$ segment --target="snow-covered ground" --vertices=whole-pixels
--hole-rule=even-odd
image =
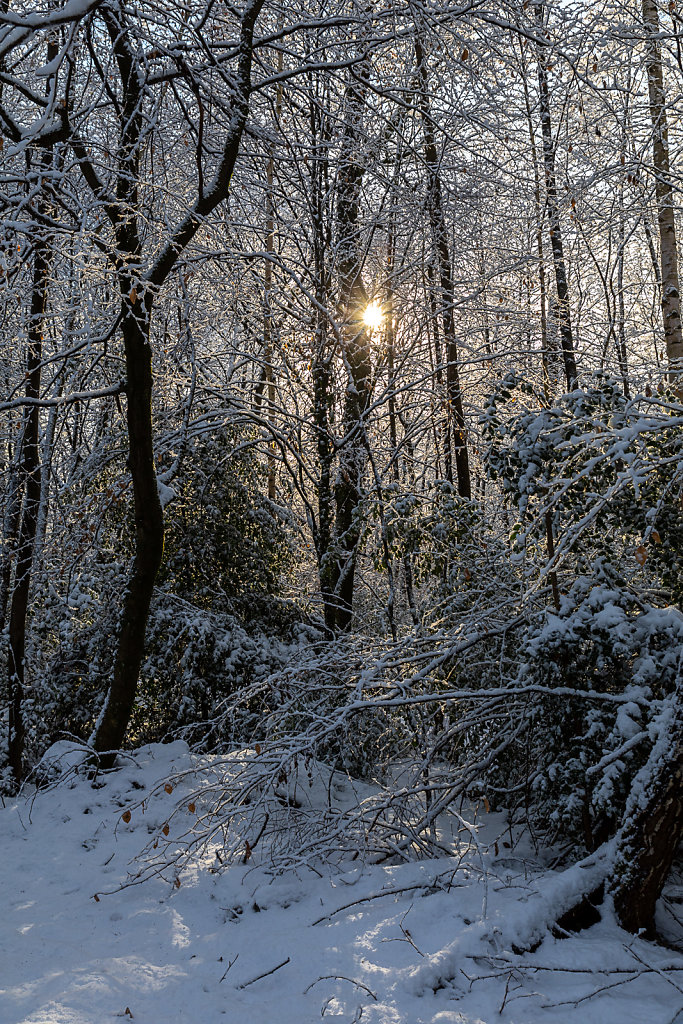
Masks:
[[[273,876],[264,843],[247,860],[218,871],[212,857],[120,889],[134,867],[130,861],[146,843],[162,835],[167,821],[171,841],[196,819],[196,777],[176,778],[195,763],[183,744],[146,747],[94,787],[83,777],[72,776],[59,786],[7,804],[0,812],[0,861],[3,885],[0,930],[0,1024],[105,1024],[118,1018],[148,1024],[305,1024],[319,1020],[376,1024],[574,1024],[672,1024],[683,1021],[683,956],[623,933],[606,912],[601,922],[580,936],[559,940],[547,933],[534,953],[514,954],[515,937],[543,916],[544,896],[553,891],[557,875],[534,868],[530,861],[493,840],[501,819],[484,815],[480,836],[492,846],[482,861],[478,854],[391,866],[347,864],[345,871],[304,868]],[[348,800],[350,784],[335,776],[335,793]],[[175,777],[171,794],[163,789],[164,780]]]

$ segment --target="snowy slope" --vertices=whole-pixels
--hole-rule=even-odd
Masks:
[[[0,925],[0,1024],[92,1024],[131,1019],[146,1024],[272,1024],[305,1024],[319,1020],[376,1024],[575,1024],[672,1024],[683,1019],[683,956],[622,933],[608,917],[584,935],[560,941],[548,935],[533,954],[515,955],[510,949],[516,935],[542,914],[543,900],[555,884],[554,876],[533,871],[518,860],[490,852],[484,876],[476,856],[391,866],[348,864],[345,871],[303,868],[274,876],[264,844],[247,861],[216,872],[218,861],[207,853],[201,861],[120,889],[135,867],[130,860],[169,823],[169,841],[191,828],[199,815],[196,777],[175,778],[198,764],[180,743],[144,748],[94,786],[75,774],[56,788],[19,799],[0,810],[0,850],[4,911]],[[335,776],[334,787],[341,802],[356,796],[349,782]],[[173,792],[162,787],[173,776]]]

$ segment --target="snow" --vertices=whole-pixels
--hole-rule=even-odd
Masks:
[[[163,481],[161,477],[157,477],[157,486],[162,509],[166,508],[176,496],[176,492]]]
[[[218,776],[231,763],[245,771],[261,755],[256,749],[227,759],[193,756],[183,743],[149,746],[132,753],[117,770],[90,782],[78,769],[83,753],[74,743],[53,746],[41,765],[45,779],[60,761],[65,772],[59,784],[23,795],[0,809],[0,861],[3,866],[3,916],[0,928],[0,1024],[96,1024],[130,1019],[146,1024],[242,1024],[304,1024],[318,1020],[380,1024],[592,1024],[668,1024],[683,1019],[683,956],[620,931],[607,907],[599,924],[579,935],[560,940],[547,931],[552,913],[591,872],[598,879],[602,868],[597,857],[567,871],[545,870],[526,845],[507,831],[503,815],[486,813],[476,826],[485,872],[478,851],[413,863],[375,864],[349,860],[329,869],[319,863],[276,872],[271,849],[263,839],[245,864],[240,857],[223,870],[215,853],[223,848],[216,840],[199,859],[174,865],[141,883],[120,887],[136,870],[135,856],[152,840],[163,839],[156,852],[160,866],[207,813]],[[332,793],[342,807],[371,789],[312,762],[295,784],[290,776],[279,795],[312,810]],[[540,943],[534,952],[513,952],[529,940]],[[162,828],[168,822],[170,846],[164,846]]]

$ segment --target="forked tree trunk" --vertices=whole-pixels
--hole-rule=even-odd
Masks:
[[[249,109],[254,26],[264,0],[250,0],[243,11],[233,98],[233,114],[212,184],[205,189],[202,179],[196,203],[179,224],[146,273],[142,273],[143,249],[140,234],[140,156],[145,96],[138,57],[131,44],[123,8],[102,7],[118,70],[122,89],[121,126],[115,204],[108,198],[83,144],[76,138],[70,140],[86,181],[98,199],[103,200],[115,234],[118,287],[121,295],[122,325],[126,364],[127,421],[129,440],[129,465],[133,490],[136,540],[132,571],[124,597],[113,676],[105,702],[89,741],[104,768],[111,766],[123,741],[133,709],[145,644],[145,635],[155,580],[162,559],[164,526],[154,461],[152,414],[153,377],[150,331],[154,299],[208,215],[228,196],[232,175]]]

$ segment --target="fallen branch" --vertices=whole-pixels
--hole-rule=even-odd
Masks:
[[[290,956],[285,960],[271,969],[247,981],[236,986],[237,989],[242,990],[258,981],[270,976],[290,962]]]
[[[322,980],[344,980],[354,985],[358,988],[368,993],[374,1001],[378,1001],[377,995],[368,987],[364,984],[354,979],[340,975],[328,975],[320,977],[305,988],[303,995],[307,994],[309,990]]]
[[[359,905],[373,901],[387,896],[398,895],[408,892],[422,889],[427,890],[434,887],[441,880],[441,876],[438,876],[430,882],[425,882],[388,889],[384,889],[365,897],[360,898],[343,905],[313,921],[311,926],[315,926],[325,921],[330,920],[336,915]],[[448,885],[448,892],[453,886],[452,880]]]

